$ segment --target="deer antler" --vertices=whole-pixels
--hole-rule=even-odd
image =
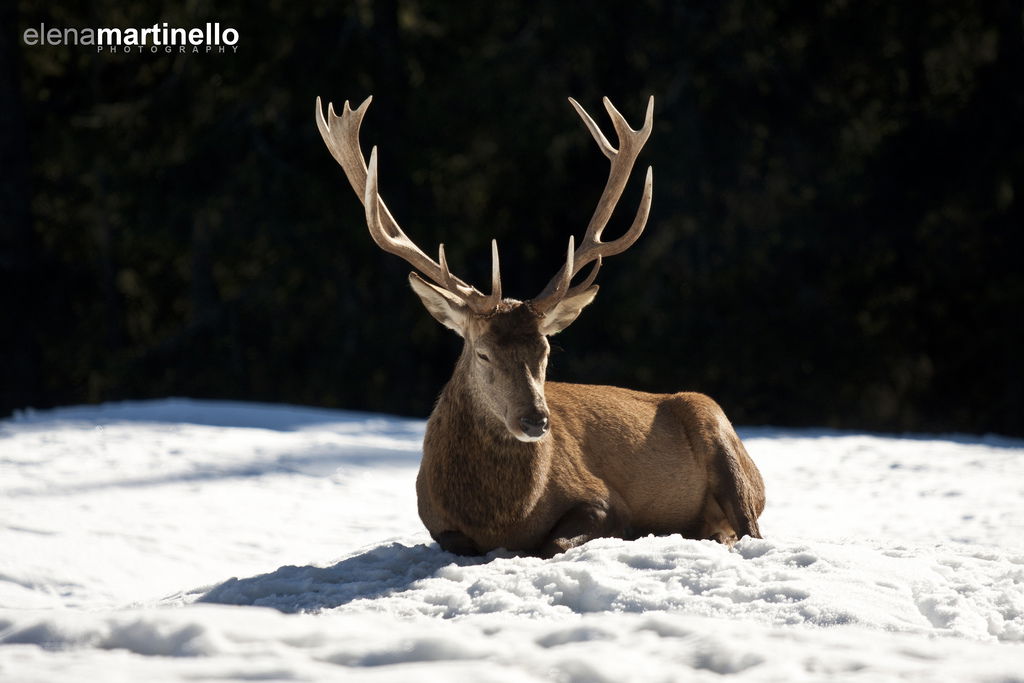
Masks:
[[[643,231],[648,217],[652,196],[652,168],[648,166],[641,203],[631,227],[621,238],[604,243],[600,239],[627,182],[637,157],[652,131],[654,97],[650,96],[643,126],[638,132],[632,129],[606,96],[603,101],[618,136],[619,149],[613,148],[596,123],[573,98],[569,100],[596,141],[598,146],[611,163],[608,180],[579,247],[574,249],[574,238],[570,236],[567,261],[537,298],[530,301],[530,306],[540,314],[547,312],[563,299],[581,292],[592,285],[604,258],[618,254],[630,247]],[[596,263],[586,280],[570,288],[571,280],[590,262]]]
[[[406,236],[378,194],[377,147],[372,148],[368,168],[360,148],[359,133],[363,117],[372,99],[372,95],[353,111],[346,99],[341,117],[335,114],[332,103],[328,103],[328,115],[325,121],[320,98],[316,99],[316,120],[319,131],[329,151],[343,169],[353,189],[364,205],[368,228],[375,243],[383,250],[401,257],[416,269],[477,313],[485,315],[493,312],[502,299],[497,241],[492,239],[492,290],[490,295],[486,295],[449,272],[442,243],[439,248],[439,257],[437,263],[429,257]]]

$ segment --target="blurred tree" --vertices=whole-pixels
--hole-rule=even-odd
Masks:
[[[295,402],[425,415],[449,372],[459,343],[424,314],[405,286],[406,264],[377,250],[366,233],[361,207],[314,130],[312,102],[376,95],[362,133],[365,148],[379,143],[382,192],[406,231],[427,250],[444,241],[454,270],[474,282],[486,280],[489,238],[499,238],[507,293],[524,299],[535,294],[559,266],[568,234],[583,231],[608,168],[564,98],[573,94],[596,116],[606,93],[632,122],[640,119],[647,94],[656,95],[656,130],[640,162],[655,165],[655,207],[641,243],[603,269],[601,296],[574,326],[554,340],[553,378],[615,383],[653,390],[697,389],[715,396],[737,422],[889,429],[1024,432],[1018,312],[1024,299],[1021,251],[1024,94],[1024,31],[1020,2],[899,4],[730,0],[723,2],[459,3],[419,0],[246,4],[123,5],[109,0],[52,5],[21,0],[4,10],[0,43],[0,104],[8,121],[0,132],[4,163],[2,269],[10,323],[2,336],[6,373],[0,409],[176,394]],[[240,31],[237,54],[98,54],[88,47],[24,45],[19,37],[28,26],[149,26],[156,20],[189,27],[216,21]],[[637,177],[610,229],[627,224],[640,192]]]
[[[31,168],[27,142],[27,133],[21,94],[21,68],[17,31],[17,6],[5,4],[0,10],[0,114],[3,118],[0,127],[0,157],[3,161],[3,181],[0,185],[0,305],[3,311],[4,324],[0,328],[0,361],[3,379],[0,383],[0,411],[16,406],[35,403],[43,399],[39,389],[39,373],[32,293],[38,290],[39,251],[33,230],[29,198],[31,194],[29,179]]]

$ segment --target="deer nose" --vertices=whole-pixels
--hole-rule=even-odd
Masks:
[[[534,412],[521,417],[519,421],[524,433],[531,438],[537,438],[542,436],[547,432],[549,424],[548,416],[540,412]]]

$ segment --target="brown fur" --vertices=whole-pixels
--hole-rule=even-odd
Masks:
[[[711,538],[730,545],[744,535],[760,537],[757,518],[764,508],[763,480],[723,412],[713,400],[698,393],[650,394],[615,387],[543,382],[548,347],[536,315],[515,301],[490,317],[470,316],[462,330],[467,345],[428,422],[417,488],[420,519],[445,549],[467,554],[486,552],[499,547],[549,556],[597,536],[633,538],[643,535],[677,533],[694,538]],[[517,439],[493,408],[489,391],[498,392],[508,405],[544,406],[550,415],[550,431],[541,440],[526,442]],[[541,381],[532,391],[528,388],[527,374]],[[486,363],[476,357],[482,347],[490,357]]]

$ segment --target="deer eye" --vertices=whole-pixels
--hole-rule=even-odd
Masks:
[[[490,357],[486,354],[481,352],[477,352],[477,354],[478,358],[485,362],[490,362]]]

